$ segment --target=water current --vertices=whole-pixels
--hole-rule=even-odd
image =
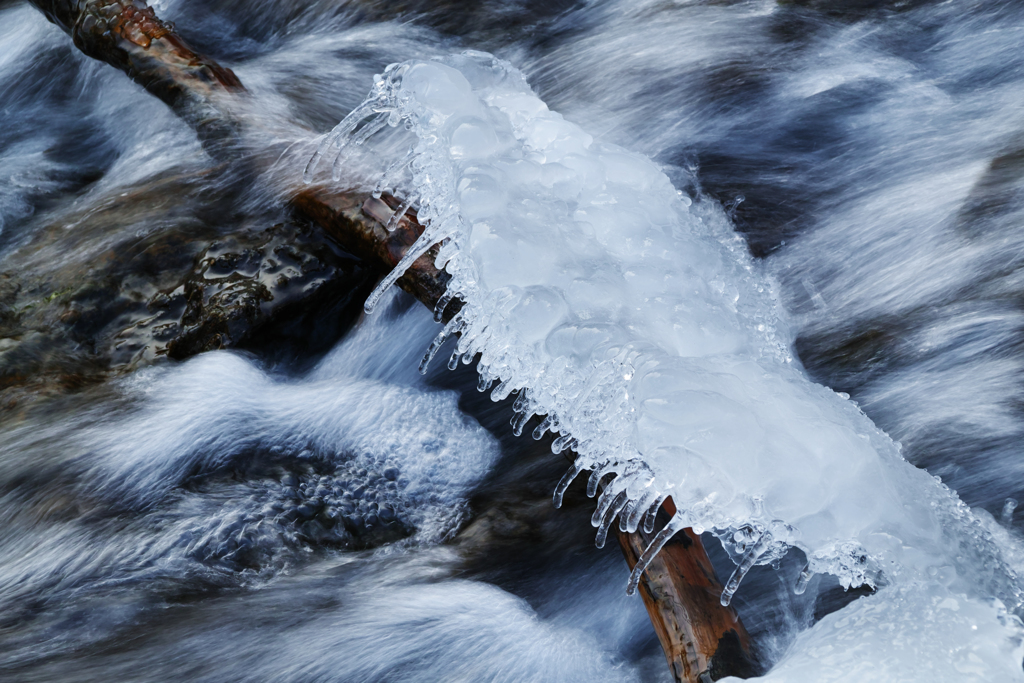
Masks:
[[[704,540],[749,631],[766,681],[1024,681],[1024,524],[1014,516],[1022,485],[1022,285],[1024,9],[1010,2],[481,2],[161,2],[154,5],[195,47],[233,69],[251,92],[249,115],[266,123],[246,144],[252,159],[277,157],[264,182],[245,183],[210,159],[186,124],[122,74],[79,53],[65,35],[28,4],[0,1],[0,275],[56,284],[70,268],[86,281],[125,246],[198,225],[220,235],[247,221],[286,219],[280,183],[331,182],[331,171],[409,201],[427,227],[421,250],[437,242],[462,309],[447,325],[384,279],[358,317],[182,361],[161,360],[101,385],[64,392],[30,410],[0,412],[0,679],[23,681],[161,680],[304,681],[670,681],[663,655],[621,554],[602,544],[611,524],[635,530],[652,504],[671,494],[679,510],[668,529],[694,527]],[[134,198],[177,183],[189,189],[144,212]],[[9,360],[41,327],[0,343]],[[113,285],[125,298],[140,285],[127,276]],[[0,300],[0,316],[28,316]],[[594,499],[597,481],[617,475]]]

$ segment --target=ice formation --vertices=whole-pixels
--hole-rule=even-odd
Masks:
[[[479,358],[480,389],[500,401],[516,391],[514,430],[519,434],[532,416],[544,416],[532,436],[555,432],[553,451],[575,450],[576,461],[554,491],[555,505],[575,476],[590,470],[588,494],[601,495],[593,519],[600,546],[615,520],[624,531],[653,523],[652,511],[670,494],[679,511],[642,556],[629,582],[631,592],[648,562],[677,529],[714,530],[738,565],[721,599],[727,603],[750,567],[774,561],[794,545],[809,557],[796,589],[801,592],[814,572],[832,572],[847,586],[896,580],[926,580],[940,570],[956,575],[965,555],[991,555],[990,594],[1015,591],[989,536],[971,527],[971,513],[938,480],[904,462],[896,445],[847,398],[808,380],[791,356],[771,287],[721,213],[711,202],[692,203],[649,159],[594,138],[544,105],[513,66],[484,53],[469,52],[441,60],[394,64],[377,77],[369,98],[324,138],[303,176],[310,183],[322,158],[338,149],[334,173],[346,163],[346,155],[383,128],[404,125],[417,139],[408,156],[388,167],[374,192],[394,191],[405,198],[396,216],[415,204],[425,233],[365,303],[368,311],[414,260],[438,244],[436,264],[451,273],[450,287],[435,313],[438,320],[452,297],[465,303],[429,348],[424,367],[450,337],[459,337],[449,366]]]
[[[982,602],[967,599],[935,583],[927,585],[916,582],[909,586],[894,587],[857,601],[840,611],[830,614],[812,628],[800,634],[790,650],[761,681],[765,683],[861,683],[865,681],[951,683],[973,682],[986,683],[1022,681],[1021,660],[1024,655],[1024,634],[1019,623],[999,601]],[[739,683],[741,678],[721,678],[719,683]]]

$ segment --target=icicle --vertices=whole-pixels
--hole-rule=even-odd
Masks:
[[[399,262],[383,280],[377,286],[364,303],[364,309],[367,314],[372,313],[374,309],[384,294],[406,271],[417,259],[429,250],[431,246],[444,237],[449,236],[442,232],[456,229],[445,224],[445,227],[434,230],[432,225],[423,232],[413,245],[409,247],[405,254]]]
[[[563,450],[570,449],[575,445],[576,439],[568,434],[566,434],[556,438],[552,444],[552,452],[555,454],[560,454]]]
[[[456,349],[451,356],[447,364],[448,370],[452,371],[456,370],[461,353]]]
[[[462,332],[466,327],[465,317],[459,314],[452,319],[434,339],[421,361],[419,367],[419,372],[425,375],[430,363],[438,351],[451,335]]]
[[[644,519],[643,528],[644,532],[649,534],[653,532],[654,527],[658,512],[664,502],[669,497],[665,494],[661,494],[650,506]]]
[[[410,194],[399,206],[394,212],[386,224],[385,227],[388,232],[394,231],[398,226],[400,222],[414,202],[417,200],[418,195]]]
[[[490,388],[494,381],[494,379],[489,377],[481,372],[478,382],[477,387],[478,392],[485,392]]]
[[[663,547],[675,534],[686,526],[685,518],[677,512],[668,523],[650,543],[638,560],[631,573],[627,587],[627,595],[634,594],[643,573]]]
[[[514,413],[511,423],[513,427],[513,433],[516,437],[521,436],[523,428],[532,416],[532,412],[524,411]]]
[[[591,521],[592,526],[599,527],[604,520],[608,512],[617,501],[619,496],[623,491],[618,491],[613,485],[607,486],[598,499],[598,504],[592,516]]]
[[[336,181],[340,180],[343,174],[344,164],[348,157],[346,150],[351,148],[352,146],[361,145],[371,136],[386,126],[388,117],[387,113],[381,113],[352,136],[341,141],[339,145],[339,150],[334,162],[332,170],[332,179]]]
[[[435,322],[441,322],[442,320],[444,311],[447,307],[453,296],[453,292],[451,288],[447,288],[437,302],[433,312]]]
[[[581,457],[577,459],[561,479],[554,490],[553,499],[553,504],[556,509],[561,507],[564,494],[567,489],[583,469]]]
[[[620,532],[626,532],[627,528],[628,518],[633,506],[638,501],[631,500],[627,500],[619,515],[619,522],[618,527]]]
[[[598,549],[603,548],[611,525],[615,519],[621,512],[624,506],[628,501],[628,493],[623,489],[614,499],[610,507],[601,522],[596,537],[595,544]]]
[[[540,440],[544,435],[556,422],[554,415],[549,414],[544,419],[535,429],[532,434],[533,439]]]
[[[729,605],[742,580],[769,546],[772,540],[772,535],[770,531],[765,531],[757,542],[749,548],[732,574],[722,592],[720,601],[723,607]]]
[[[463,364],[470,364],[475,357],[476,353],[487,339],[487,327],[476,324],[476,330],[470,334],[465,334],[461,336],[457,343],[456,348],[458,353],[462,355]]]
[[[303,173],[303,181],[307,184],[312,182],[314,172],[323,156],[329,149],[348,135],[372,112],[377,103],[371,100],[363,103],[355,109],[338,124],[320,143],[316,151],[311,157],[306,166]]]
[[[587,485],[587,496],[592,498],[597,495],[599,484],[601,480],[607,472],[611,465],[607,463],[606,464],[593,469]]]
[[[458,244],[453,238],[442,242],[435,258],[434,266],[439,270],[443,270],[458,251]]]
[[[530,397],[529,390],[524,388],[520,390],[516,399],[513,405],[513,411],[519,416],[513,418],[514,433],[517,437],[522,435],[522,430],[530,419],[535,415],[533,402]]]
[[[625,526],[622,530],[630,533],[634,533],[638,527],[649,506],[648,504],[651,499],[658,495],[652,491],[646,491],[644,495],[633,503],[628,514],[624,514]]]
[[[365,125],[350,138],[350,144],[355,145],[361,145],[373,135],[386,126],[391,109],[387,109],[378,114],[379,115]]]
[[[406,167],[415,158],[416,154],[415,147],[412,147],[403,159],[393,163],[384,171],[373,191],[372,196],[377,199],[380,199],[383,193],[391,186],[396,175]],[[388,122],[390,125],[390,115]],[[392,115],[396,112],[392,111]]]
[[[626,532],[628,528],[628,520],[633,508],[639,504],[641,500],[628,499],[621,511],[619,517],[619,530],[622,532]]]
[[[808,561],[804,566],[798,577],[793,590],[794,594],[799,595],[804,594],[812,577],[814,576],[814,572],[810,568],[810,564]]]
[[[498,402],[504,400],[510,394],[514,387],[509,381],[504,380],[491,392],[491,401]]]

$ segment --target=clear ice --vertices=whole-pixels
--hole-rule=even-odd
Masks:
[[[645,551],[628,585],[632,593],[644,568],[675,531],[687,527],[714,531],[738,565],[721,599],[726,605],[750,567],[775,561],[791,547],[799,547],[809,559],[795,590],[803,592],[814,573],[832,573],[847,587],[864,584],[932,585],[936,575],[951,576],[942,590],[972,591],[983,584],[985,595],[999,595],[1019,608],[1020,592],[990,533],[940,481],[904,461],[897,446],[847,398],[809,380],[789,352],[789,339],[768,279],[750,257],[718,206],[683,195],[650,159],[596,139],[546,106],[512,65],[484,53],[469,52],[439,60],[393,64],[377,77],[368,99],[326,137],[304,173],[312,181],[319,161],[340,146],[339,157],[385,126],[404,126],[416,139],[409,158],[391,166],[378,186],[405,188],[403,206],[415,205],[424,234],[366,303],[368,312],[414,259],[440,244],[436,262],[453,276],[436,318],[453,297],[465,302],[427,351],[422,371],[447,340],[457,338],[449,367],[478,358],[479,388],[497,401],[517,392],[513,425],[518,434],[532,416],[542,417],[532,437],[554,433],[553,451],[575,450],[576,460],[555,490],[555,506],[576,475],[591,471],[587,494],[600,496],[593,520],[600,545],[618,516],[620,528],[653,530],[656,507],[669,495],[679,511]]]

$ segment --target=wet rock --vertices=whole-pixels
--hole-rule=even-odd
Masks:
[[[0,255],[0,414],[15,412],[42,399],[75,391],[165,357],[182,358],[215,348],[283,349],[286,355],[327,349],[357,314],[374,274],[327,240],[316,228],[284,221],[274,225],[224,213],[222,207],[232,204],[230,187],[211,193],[208,172],[160,178],[110,196],[92,199],[84,209],[72,210],[73,196],[23,227],[24,243]]]
[[[262,571],[279,566],[283,559],[299,550],[360,549],[375,547],[396,541],[415,531],[405,516],[406,505],[400,493],[382,488],[387,480],[374,469],[356,468],[333,454],[297,459],[286,452],[267,452],[246,453],[228,467],[193,478],[187,487],[191,494],[230,501],[225,507],[242,506],[234,511],[221,510],[211,519],[208,530],[198,532],[189,554],[204,564],[231,571],[255,570]],[[356,484],[364,496],[374,496],[380,502],[356,501],[332,494],[339,481]],[[366,471],[363,483],[352,479],[357,471]]]
[[[363,291],[367,274],[364,268],[337,248],[329,244],[310,226],[283,223],[259,232],[235,234],[213,243],[197,257],[195,265],[180,285],[169,291],[156,292],[146,306],[156,314],[120,332],[115,361],[130,365],[166,354],[173,358],[183,358],[209,350],[241,345],[255,338],[268,326],[305,313],[340,295],[349,303],[353,299],[348,294]]]

